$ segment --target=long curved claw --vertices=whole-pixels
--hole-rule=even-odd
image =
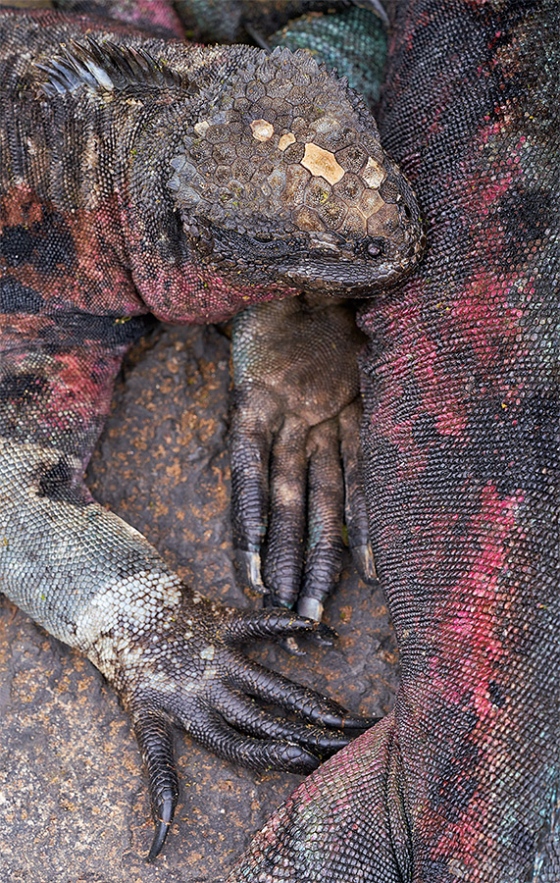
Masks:
[[[242,578],[253,591],[261,595],[267,595],[267,590],[262,580],[261,569],[262,564],[260,552],[253,550],[246,550],[238,549],[235,551],[236,563],[242,574]]]
[[[153,862],[160,852],[163,846],[173,819],[179,791],[178,780],[175,768],[171,725],[159,710],[146,709],[143,704],[131,709],[136,737],[148,772],[150,799],[155,826],[154,836],[147,859],[148,862]]]
[[[344,718],[342,724],[342,729],[346,731],[347,730],[362,732],[370,728],[379,723],[383,719],[380,717],[355,715],[348,713]]]
[[[322,622],[318,622],[318,626],[316,630],[312,635],[317,643],[328,647],[333,646],[338,639],[339,636],[335,629]]]
[[[154,836],[152,842],[146,861],[149,863],[153,863],[161,851],[164,844],[173,819],[175,808],[176,800],[170,795],[166,797],[161,807],[160,815],[155,824]]]
[[[309,774],[320,765],[320,757],[293,741],[283,741],[271,738],[265,739],[252,737],[238,731],[228,724],[222,715],[212,708],[201,708],[195,722],[182,717],[180,710],[176,713],[182,723],[202,745],[226,760],[258,771],[281,770],[299,774]]]
[[[301,724],[279,718],[262,708],[253,699],[233,690],[223,694],[216,703],[217,709],[230,726],[261,739],[283,740],[297,744],[315,756],[324,759],[347,745],[352,737],[339,730],[328,731],[310,724]]]
[[[291,713],[295,714],[312,723],[331,728],[343,730],[365,730],[378,720],[352,714],[336,702],[325,697],[308,688],[295,683],[275,672],[269,670],[255,662],[249,663],[239,656],[236,666],[230,670],[230,681],[240,690],[265,702],[270,702]]]
[[[368,583],[377,581],[378,578],[372,548],[369,541],[365,544],[356,545],[352,547],[352,556],[362,578]]]

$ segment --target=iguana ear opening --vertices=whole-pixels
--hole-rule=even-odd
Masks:
[[[164,58],[156,58],[140,47],[122,46],[107,40],[98,40],[88,37],[81,41],[72,41],[61,49],[58,55],[36,63],[36,67],[47,76],[41,83],[41,87],[48,96],[78,91],[81,87],[96,93],[110,93],[131,88],[139,89],[170,88],[193,94],[198,91],[197,87],[183,75],[172,69]]]

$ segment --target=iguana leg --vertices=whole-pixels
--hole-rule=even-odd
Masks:
[[[356,327],[353,308],[317,296],[303,295],[299,298],[254,307],[236,317],[233,329],[235,399],[231,430],[232,489],[235,542],[252,588],[270,594],[273,603],[297,607],[300,612],[320,621],[325,597],[338,577],[341,565],[344,520],[348,527],[348,540],[365,577],[375,577],[360,472],[359,425],[361,417],[357,357],[365,339]]]
[[[148,772],[156,829],[151,858],[160,850],[172,817],[177,796],[170,723],[178,723],[197,740],[223,757],[258,769],[275,768],[304,772],[314,768],[321,759],[349,742],[344,730],[363,729],[365,721],[347,714],[340,706],[246,659],[237,647],[246,641],[308,633],[316,627],[309,621],[287,611],[241,612],[207,600],[184,585],[140,533],[93,501],[82,481],[83,470],[109,406],[112,383],[123,353],[91,340],[84,346],[53,345],[25,352],[15,347],[3,353],[0,371],[0,579],[5,594],[57,638],[83,651],[116,688],[132,719]],[[275,716],[258,704],[259,699],[288,713],[289,719]]]
[[[340,883],[402,883],[409,880],[412,861],[409,822],[401,788],[402,762],[395,738],[394,715],[390,714],[384,720],[305,780],[269,821],[253,841],[241,861],[227,879],[233,883],[244,881],[306,883],[333,881]]]
[[[172,0],[157,0],[157,2],[139,2],[139,0],[52,0],[51,7],[64,12],[72,12],[98,16],[107,21],[119,21],[131,26],[139,28],[154,35],[168,36],[184,39],[184,27],[182,23]]]

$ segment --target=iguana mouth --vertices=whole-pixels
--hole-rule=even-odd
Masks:
[[[310,252],[306,257],[295,265],[290,266],[286,264],[278,267],[279,278],[293,286],[348,297],[367,297],[380,288],[391,284],[412,266],[412,262],[393,260],[385,256],[362,258],[352,255],[336,257],[325,253],[315,255]]]
[[[382,257],[387,251],[387,244],[383,237],[367,237],[357,240],[349,240],[335,234],[305,234],[297,233],[292,236],[274,239],[256,233],[250,236],[252,242],[259,259],[265,258],[273,262],[281,260],[287,256],[296,260],[324,258],[328,260],[345,261],[353,261],[357,258],[372,262]]]
[[[285,282],[289,285],[346,296],[367,296],[372,290],[387,286],[414,266],[422,252],[416,238],[398,244],[385,237],[346,238],[338,234],[297,232],[276,238],[266,232],[225,229],[207,220],[198,219],[189,229],[198,231],[196,237],[189,236],[195,249],[218,270],[226,274],[234,272],[237,278],[240,273],[249,281]]]

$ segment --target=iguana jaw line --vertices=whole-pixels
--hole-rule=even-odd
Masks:
[[[292,288],[304,288],[333,295],[361,297],[368,296],[373,291],[388,287],[416,264],[423,250],[416,242],[408,248],[404,245],[396,249],[383,237],[367,237],[348,239],[336,234],[310,234],[302,232],[261,241],[257,236],[219,227],[206,219],[198,218],[191,222],[190,230],[197,230],[194,236],[186,230],[194,253],[198,252],[203,262],[225,277],[231,275],[237,284],[241,273],[249,284],[266,282],[284,284]]]
[[[279,278],[288,284],[314,291],[323,291],[328,294],[346,297],[367,297],[380,288],[388,287],[396,280],[401,278],[403,273],[402,267],[386,259],[376,262],[374,268],[366,266],[364,261],[353,258],[344,258],[332,259],[326,256],[314,257],[311,254],[295,268],[279,268]]]

